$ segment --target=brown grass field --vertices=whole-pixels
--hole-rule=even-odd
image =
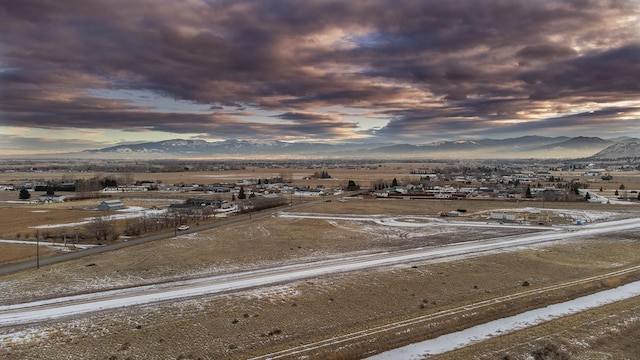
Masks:
[[[243,359],[373,327],[530,290],[640,265],[640,233],[624,232],[598,237],[569,240],[515,251],[490,253],[451,261],[426,261],[323,277],[224,295],[199,298],[124,309],[24,327],[19,338],[0,338],[0,357],[4,359]],[[315,260],[436,245],[524,233],[516,229],[478,229],[422,230],[376,228],[365,222],[266,217],[194,234],[189,234],[0,277],[0,305],[57,296],[203,276]],[[638,297],[500,336],[435,358],[440,359],[530,359],[545,353],[548,359],[640,359],[637,337],[640,333],[639,301]],[[625,276],[595,281],[478,310],[304,353],[307,359],[359,359],[390,347],[402,345],[554,302],[561,301],[640,279],[638,271]],[[469,219],[481,218],[483,211],[506,208],[543,207],[540,202],[514,201],[402,201],[351,199],[346,202],[320,203],[300,211],[312,213],[377,215],[434,215],[443,210],[467,209]],[[3,238],[36,224],[67,222],[94,215],[90,210],[69,210],[69,205],[80,208],[98,205],[96,200],[52,205],[3,205],[0,209],[0,231]],[[544,203],[544,208],[617,212],[620,217],[637,216],[640,205],[610,205],[582,203]],[[403,175],[407,169],[400,165],[353,172],[328,171],[334,176],[366,181]],[[0,244],[2,258],[20,257],[23,246]],[[269,175],[263,169],[225,175],[225,179]],[[626,189],[640,188],[635,173],[624,178]],[[615,192],[619,185],[617,176],[614,183],[602,184],[605,191]],[[166,181],[183,178],[184,173],[164,174]],[[123,198],[126,204],[138,204],[136,196]],[[572,220],[555,216],[553,223],[568,223]],[[208,182],[191,177],[188,181]],[[300,171],[294,177],[310,174]],[[526,279],[532,286],[521,286]],[[25,253],[34,248],[24,246]]]

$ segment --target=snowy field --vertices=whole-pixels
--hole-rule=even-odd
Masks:
[[[313,277],[404,263],[449,257],[472,256],[477,253],[523,247],[575,237],[590,236],[640,228],[640,219],[630,219],[610,221],[584,226],[575,231],[548,231],[506,239],[500,238],[466,242],[439,247],[390,253],[382,253],[282,266],[265,269],[211,277],[143,286],[56,298],[27,303],[0,306],[0,327],[34,322],[91,312],[159,302],[213,294],[287,282]]]
[[[405,346],[367,358],[369,360],[407,360],[420,359],[454,350],[496,336],[533,326],[544,322],[591,309],[618,301],[640,296],[640,282],[634,282],[612,289],[603,291],[562,303],[550,305],[546,307],[525,312],[517,315],[499,319],[425,341]]]
[[[548,227],[480,221],[465,220],[432,216],[346,215],[283,212],[277,213],[276,217],[284,219],[307,219],[324,220],[330,223],[339,222],[368,223],[363,228],[373,231],[385,228],[423,231],[430,228],[455,230],[462,227],[534,229],[540,232],[514,236],[458,243],[442,247],[381,254],[373,254],[275,267],[258,271],[246,271],[220,276],[212,276],[182,281],[172,281],[142,286],[128,287],[116,290],[100,291],[79,295],[58,297],[40,301],[0,306],[0,344],[18,343],[48,336],[38,330],[37,323],[119,308],[153,304],[164,301],[174,301],[238,291],[260,291],[254,288],[267,290],[276,285],[325,275],[433,259],[452,258],[458,259],[486,252],[526,248],[549,242],[596,235],[620,231],[640,229],[640,222],[637,218],[621,219],[619,213],[609,211],[550,209],[531,208],[522,208],[517,211],[536,213],[542,210],[567,218],[571,223],[581,219],[586,225],[556,225]],[[640,295],[640,282],[635,282],[624,286],[479,325],[465,330],[379,354],[370,359],[418,359],[460,348],[502,334],[511,332],[565,316]],[[122,219],[161,214],[164,210],[149,210],[139,207],[130,207],[110,216],[107,220]],[[87,218],[82,222],[71,224],[54,224],[46,227],[71,226],[86,224],[96,218]],[[189,234],[178,237],[183,240],[194,238],[197,234]]]
[[[127,219],[138,218],[148,216],[155,216],[164,214],[168,210],[164,209],[148,209],[136,206],[131,206],[124,209],[117,210],[117,214],[84,218],[82,221],[70,223],[64,223],[43,225],[31,226],[34,229],[47,229],[65,227],[74,227],[86,225],[97,219],[101,219],[105,221],[109,221]]]

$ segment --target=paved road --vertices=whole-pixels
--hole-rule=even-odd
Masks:
[[[579,230],[564,232],[551,231],[535,234],[466,242],[433,248],[423,248],[387,253],[381,253],[282,266],[265,269],[179,281],[141,286],[115,290],[100,291],[87,294],[55,298],[27,303],[0,306],[0,327],[17,325],[123,307],[154,303],[222,293],[316,277],[328,274],[360,270],[395,264],[410,263],[414,261],[455,257],[500,249],[506,249],[560,240],[572,237],[590,236],[628,230],[636,230],[640,228],[640,219],[626,219],[585,226]],[[259,216],[266,216],[266,212]]]

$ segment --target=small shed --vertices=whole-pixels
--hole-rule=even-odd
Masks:
[[[105,211],[112,210],[116,210],[125,208],[124,204],[119,200],[108,200],[101,202],[98,206],[98,210]]]

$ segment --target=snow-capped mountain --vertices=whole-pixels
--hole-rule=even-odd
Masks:
[[[91,150],[84,152],[90,154],[118,154],[132,156],[150,154],[160,157],[204,157],[208,158],[260,156],[265,157],[325,157],[358,158],[508,158],[566,158],[587,157],[600,152],[609,146],[625,146],[625,152],[618,150],[611,150],[611,154],[633,154],[632,145],[640,143],[638,139],[619,139],[620,143],[595,137],[558,137],[527,136],[515,138],[443,141],[419,145],[383,143],[347,143],[289,142],[277,140],[241,140],[233,139],[221,141],[188,140],[180,139],[134,144],[124,144],[96,150]]]

